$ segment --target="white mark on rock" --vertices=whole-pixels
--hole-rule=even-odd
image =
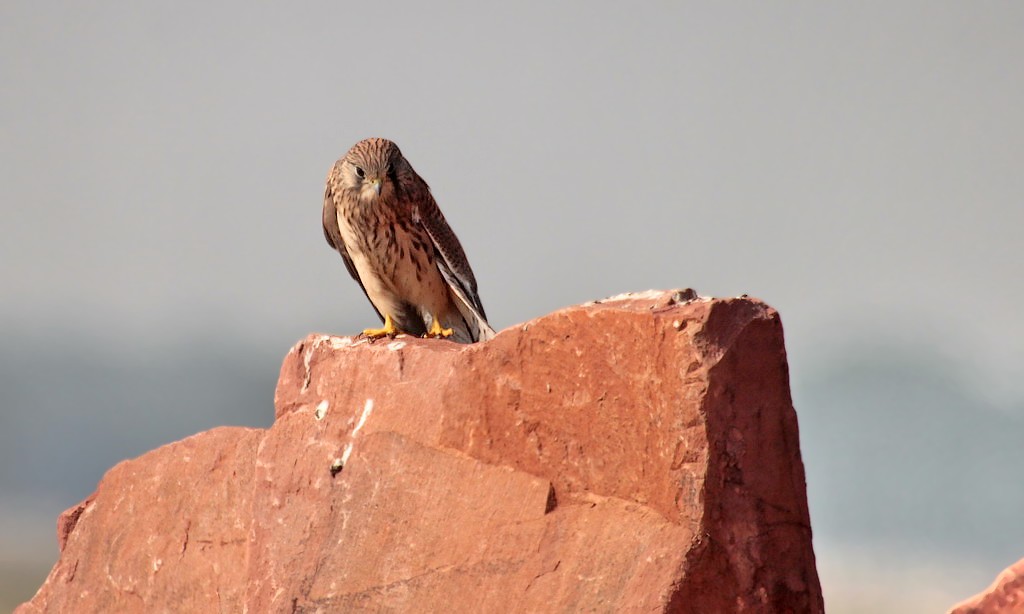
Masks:
[[[355,437],[359,431],[364,425],[369,416],[372,412],[374,403],[373,398],[367,399],[360,417],[350,436],[349,442],[344,449],[341,459],[340,458],[342,466],[347,462],[353,447]]]
[[[358,431],[362,428],[373,409],[374,402],[373,399],[367,399],[362,413],[351,435],[354,438]]]
[[[312,355],[316,348],[318,342],[320,338],[316,338],[310,346],[306,348],[303,354],[304,377],[300,392],[304,393],[307,390],[311,380],[311,361]]]
[[[325,335],[316,335],[303,352],[304,380],[301,388],[301,392],[305,392],[308,388],[311,382],[311,360],[314,353],[318,350],[320,346],[326,343],[333,349],[340,349],[353,345],[354,340],[350,337],[337,337]]]
[[[651,290],[636,292],[628,292],[604,298],[601,302],[632,300],[655,299],[660,298],[666,291],[653,289]]]
[[[654,290],[649,290],[640,292],[628,292],[604,298],[599,302],[612,302],[632,300],[655,300],[659,299],[665,295],[671,293],[675,295],[680,293],[678,291]],[[681,302],[688,302],[697,301],[706,302],[712,300],[711,297],[698,296],[694,299]]]
[[[392,351],[396,351],[400,350],[406,346],[406,342],[402,341],[393,341],[386,346],[388,350]]]
[[[329,406],[329,401],[325,399],[320,402],[317,406],[315,412],[315,418],[318,420],[322,420],[325,416],[328,410]]]
[[[333,349],[339,349],[352,346],[355,340],[351,336],[336,337],[331,337],[327,338],[329,343]]]

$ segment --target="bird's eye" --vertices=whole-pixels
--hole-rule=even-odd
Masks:
[[[364,170],[360,167],[356,166],[355,169],[356,173],[359,178],[364,178],[365,174]]]

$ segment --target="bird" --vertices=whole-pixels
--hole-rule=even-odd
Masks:
[[[478,292],[476,280],[461,244],[432,196],[429,186],[415,171],[394,142],[383,138],[368,138],[358,142],[334,163],[327,176],[323,210],[323,229],[327,243],[340,254],[350,275],[356,280],[383,323],[383,328],[365,328],[363,335],[372,340],[401,333],[417,336],[444,338],[460,343],[472,343],[493,338],[496,333],[489,324]]]

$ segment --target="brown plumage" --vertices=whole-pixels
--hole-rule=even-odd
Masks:
[[[340,253],[350,274],[357,281],[385,324],[384,328],[364,331],[368,336],[375,337],[401,332],[416,335],[444,336],[461,343],[470,343],[491,338],[495,333],[488,323],[478,294],[476,281],[461,245],[435,202],[426,183],[413,169],[393,142],[378,137],[357,142],[332,168],[327,178],[323,212],[323,226],[327,242]]]

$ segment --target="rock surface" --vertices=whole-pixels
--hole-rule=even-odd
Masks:
[[[372,343],[313,334],[295,346],[284,360],[275,397],[276,421],[270,429],[218,428],[166,446],[112,468],[90,498],[63,514],[58,524],[61,557],[40,591],[17,612],[306,612],[417,611],[497,612],[822,612],[823,607],[812,547],[796,416],[792,406],[781,322],[775,310],[753,299],[698,300],[689,292],[647,292],[572,307],[504,331],[488,343],[469,345],[401,337]]]
[[[999,574],[993,584],[984,591],[954,606],[950,609],[950,614],[1018,614],[1024,611],[1024,559],[1021,559]]]

